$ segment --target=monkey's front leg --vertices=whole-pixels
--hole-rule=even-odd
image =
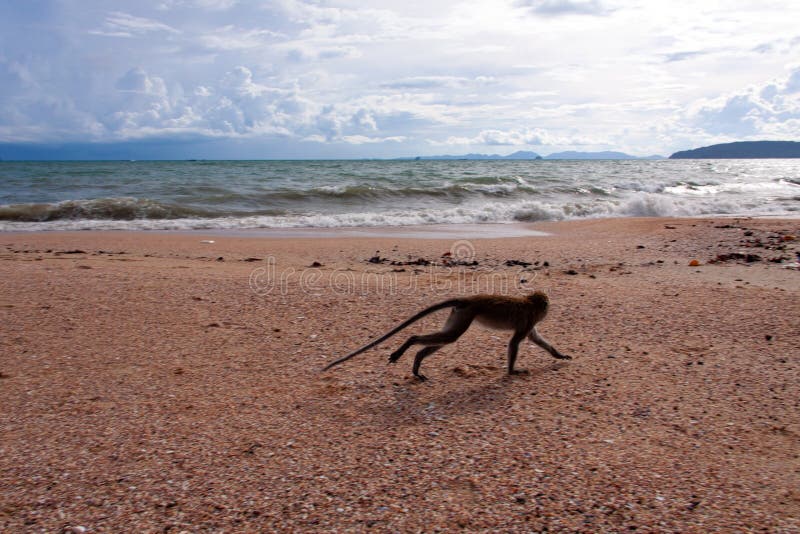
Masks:
[[[551,345],[533,328],[528,335],[529,339],[551,354],[554,357],[558,359],[571,360],[572,358],[571,356],[561,353]]]

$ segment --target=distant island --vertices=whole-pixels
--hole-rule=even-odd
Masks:
[[[666,159],[662,156],[654,155],[653,156],[641,157],[634,156],[620,152],[609,151],[595,152],[585,152],[569,151],[554,153],[547,156],[543,156],[531,151],[518,151],[506,156],[495,154],[477,154],[473,153],[462,155],[448,155],[420,156],[408,158],[398,158],[405,160],[523,160],[645,160]]]
[[[539,160],[544,159],[539,154],[529,151],[518,151],[506,156],[502,156],[497,154],[476,154],[472,153],[463,155],[446,155],[422,156],[399,158],[398,159],[409,160]]]
[[[762,158],[800,158],[800,142],[786,141],[754,141],[750,142],[736,142],[713,145],[696,149],[677,152],[671,155],[669,159],[739,159]]]

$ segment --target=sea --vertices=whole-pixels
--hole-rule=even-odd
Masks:
[[[353,228],[375,228],[438,225],[491,225],[592,218],[650,216],[769,216],[800,217],[800,159],[755,159],[747,160],[537,160],[533,161],[471,160],[197,161],[0,162],[0,231],[93,230],[219,230]]]

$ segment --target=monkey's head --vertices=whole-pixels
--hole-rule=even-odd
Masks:
[[[526,297],[526,300],[532,304],[536,304],[546,309],[549,304],[549,299],[546,293],[542,291],[536,291]]]

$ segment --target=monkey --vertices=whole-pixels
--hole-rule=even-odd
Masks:
[[[455,342],[469,327],[474,320],[494,329],[513,331],[508,347],[508,375],[518,374],[515,368],[519,344],[526,337],[558,359],[571,360],[571,356],[563,354],[557,350],[537,332],[535,325],[546,316],[549,305],[549,298],[544,292],[537,291],[526,296],[516,297],[497,295],[479,295],[450,299],[433,305],[412,316],[385,334],[323,368],[326,371],[379,344],[420,319],[438,310],[453,308],[441,331],[424,335],[412,335],[396,350],[389,357],[389,363],[396,363],[407,350],[414,345],[425,345],[415,356],[412,370],[415,377],[422,382],[428,378],[420,373],[420,367],[423,360],[448,344]]]

